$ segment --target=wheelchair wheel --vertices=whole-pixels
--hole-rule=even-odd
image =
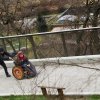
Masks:
[[[17,79],[19,80],[23,79],[24,75],[24,71],[23,70],[20,66],[16,67],[17,66],[13,67],[12,72],[13,76]]]

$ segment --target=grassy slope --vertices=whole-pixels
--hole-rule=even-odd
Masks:
[[[3,96],[5,97],[0,97],[0,100],[47,100],[42,96]]]

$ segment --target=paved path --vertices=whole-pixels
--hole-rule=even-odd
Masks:
[[[83,68],[79,67],[80,65],[77,67],[78,66],[64,65],[49,65],[51,66],[41,67],[36,66],[37,71],[41,73],[36,77],[31,79],[17,80],[12,76],[11,78],[6,78],[6,77],[2,68],[0,66],[0,95],[13,95],[26,94],[30,94],[32,93],[37,94],[41,94],[41,92],[40,88],[36,87],[39,85],[48,86],[57,86],[67,88],[64,91],[65,94],[85,94],[100,93],[100,71],[98,70]],[[81,66],[95,68],[100,68],[100,63],[95,63],[91,64],[81,64]],[[9,72],[12,73],[11,70],[11,68],[8,68]],[[53,91],[52,89],[51,91]]]

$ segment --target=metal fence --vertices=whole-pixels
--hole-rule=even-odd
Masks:
[[[90,42],[89,38],[91,37],[88,35],[92,33],[90,32],[96,30],[97,33],[98,31],[98,36],[99,38],[100,31],[100,27],[92,27],[90,28],[71,29],[62,31],[50,32],[35,33],[31,34],[18,35],[10,36],[0,37],[0,42],[2,46],[3,43],[3,45],[7,50],[7,51],[11,52],[14,50],[11,47],[11,45],[9,45],[8,40],[12,41],[13,47],[14,47],[16,51],[21,50],[23,50],[29,58],[43,58],[58,57],[71,56],[75,56],[76,54],[77,51],[78,53],[77,47],[78,49],[79,45],[77,37],[79,37],[80,34],[85,34],[84,37],[82,44],[81,42],[81,47],[79,48],[80,50],[81,48],[79,56],[80,55],[88,55],[92,53],[89,50],[89,40]],[[31,44],[30,39],[32,39],[34,43],[32,43]],[[94,52],[94,54],[98,54],[96,53]],[[95,34],[97,34],[96,32]],[[84,52],[85,50],[85,54]]]

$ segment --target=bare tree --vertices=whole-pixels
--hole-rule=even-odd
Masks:
[[[27,16],[23,16],[23,11],[25,10],[22,4],[23,2],[21,0],[16,0],[13,2],[8,1],[10,2],[6,2],[6,0],[2,0],[1,3],[1,15],[0,16],[2,25],[5,27],[6,30],[7,28],[7,32],[4,33],[8,33],[4,35],[11,35],[11,33],[14,34],[14,33],[18,35],[19,34],[27,34],[27,28],[26,26],[23,30],[23,23],[24,17],[25,17]],[[35,57],[36,59],[37,57],[36,51],[35,48],[35,43],[32,37],[28,37],[30,43],[31,43]],[[15,51],[15,49],[13,45],[11,40],[6,39],[5,41],[11,46],[14,51]],[[19,19],[21,22],[22,23],[19,23]],[[3,36],[4,36],[2,33],[0,34]],[[25,5],[24,3],[24,7]],[[20,12],[19,10],[20,8]],[[10,30],[12,31],[9,31]],[[25,3],[25,1],[24,2]]]
[[[86,35],[89,40],[89,42],[90,54],[95,54],[100,53],[100,41],[98,36],[98,32],[95,30],[94,30],[90,33],[92,34],[84,33],[84,32],[79,34],[79,36],[77,38],[77,47],[78,45],[76,52],[75,56],[76,55],[80,55],[82,44],[84,44],[84,47],[88,48],[87,47],[87,43],[84,42],[85,38],[84,39],[85,35]],[[87,8],[86,15],[86,20],[84,22],[83,27],[85,28],[86,27],[88,23],[92,23],[90,24],[94,27],[97,27],[98,25],[98,16],[100,12],[100,4],[99,0],[86,0],[86,10]],[[90,19],[91,16],[90,15],[92,11],[93,15],[91,22]],[[84,55],[86,52],[86,48],[85,51],[84,50],[82,51],[85,52]]]

